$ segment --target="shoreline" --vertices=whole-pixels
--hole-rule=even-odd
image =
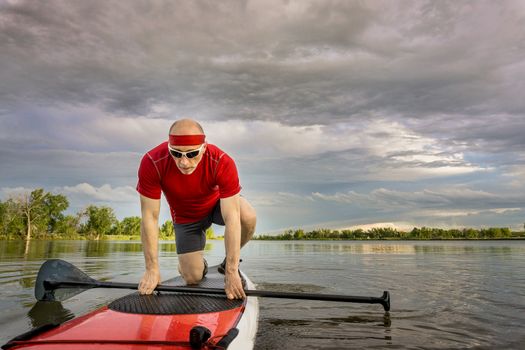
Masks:
[[[518,241],[525,240],[525,236],[521,237],[495,238],[420,238],[407,238],[403,239],[399,238],[387,238],[355,239],[333,238],[304,239],[262,238],[255,237],[250,240],[257,241],[261,241],[308,242],[348,242],[352,241],[359,242],[388,241],[397,242],[420,241]],[[136,242],[140,243],[140,236],[131,236],[127,237],[121,237],[114,239],[105,237],[100,239],[70,238],[35,238],[30,241],[89,241],[93,242],[102,241],[127,242]],[[8,239],[0,238],[0,242],[4,241],[15,242],[27,242],[23,239]],[[159,238],[159,241],[171,241],[175,242],[174,237],[169,238]],[[223,241],[224,237],[215,237],[213,238],[208,238],[207,240]]]

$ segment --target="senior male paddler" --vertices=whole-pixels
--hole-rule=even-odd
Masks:
[[[256,212],[244,197],[239,196],[241,188],[235,163],[231,157],[214,145],[206,143],[204,132],[199,123],[190,119],[181,119],[172,124],[169,131],[169,141],[162,143],[145,154],[139,168],[137,190],[140,194],[141,212],[142,217],[141,234],[146,270],[139,284],[139,293],[144,294],[151,294],[161,279],[158,258],[158,223],[161,191],[169,204],[174,225],[180,274],[188,284],[196,284],[206,275],[207,267],[203,252],[206,240],[205,231],[214,223],[225,226],[224,237],[226,256],[219,270],[225,274],[225,292],[229,299],[245,297],[241,279],[238,272],[240,256],[240,248],[250,240],[255,230],[256,220]]]

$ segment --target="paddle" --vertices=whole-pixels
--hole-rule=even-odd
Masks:
[[[88,289],[99,288],[138,289],[138,284],[113,282],[104,282],[93,279],[73,265],[65,261],[58,259],[52,259],[46,261],[41,267],[37,276],[35,287],[35,296],[37,300],[46,301],[60,301],[65,300]],[[300,293],[255,290],[245,290],[246,296],[278,298],[312,300],[346,302],[376,304],[381,304],[386,312],[390,310],[390,294],[386,290],[381,297],[372,297],[324,294]],[[178,286],[158,285],[155,289],[156,291],[188,293],[207,294],[225,295],[224,289],[194,287],[190,286]]]

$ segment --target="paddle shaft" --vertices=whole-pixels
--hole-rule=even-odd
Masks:
[[[326,301],[345,302],[375,304],[380,304],[384,307],[385,311],[389,311],[390,307],[390,296],[386,290],[381,298],[375,297],[355,296],[324,294],[302,293],[284,292],[257,290],[244,290],[247,296],[276,298],[293,299]],[[60,287],[77,287],[100,288],[133,289],[138,289],[138,284],[129,283],[93,281],[93,282],[57,281],[51,281],[47,280],[43,282],[46,289],[56,289]],[[159,285],[154,289],[157,291],[189,293],[222,295],[226,295],[224,289],[212,288],[205,288],[186,286],[176,286]]]

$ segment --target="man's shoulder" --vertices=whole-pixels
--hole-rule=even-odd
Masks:
[[[227,160],[225,159],[231,160],[231,159],[228,154],[218,147],[217,146],[212,144],[208,144],[207,147],[207,154],[211,161],[218,162],[219,162],[223,159]]]
[[[145,156],[146,156],[151,159],[154,163],[156,163],[163,160],[168,159],[169,155],[168,147],[167,146],[167,142],[163,142],[147,152],[146,152]]]

